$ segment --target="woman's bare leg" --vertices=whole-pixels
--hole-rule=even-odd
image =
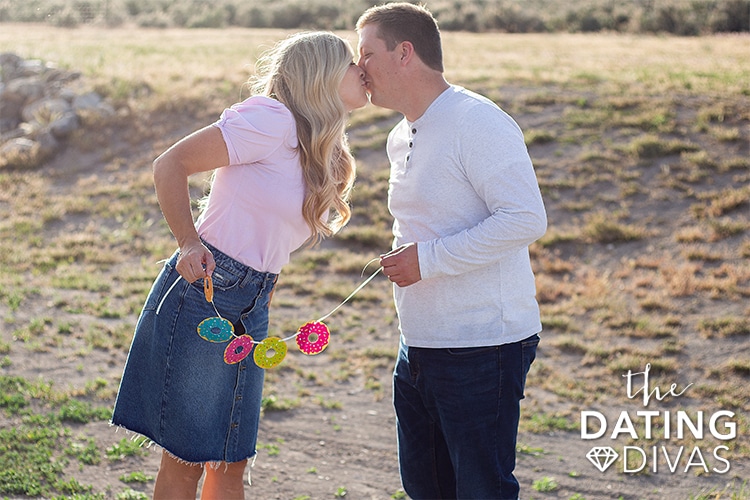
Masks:
[[[198,483],[203,473],[204,468],[202,465],[190,464],[181,462],[170,455],[165,451],[163,451],[160,465],[155,484],[153,496],[154,500],[195,500]]]
[[[244,500],[244,479],[247,460],[230,463],[221,463],[217,469],[207,466],[205,468],[205,476],[202,489],[201,500]]]

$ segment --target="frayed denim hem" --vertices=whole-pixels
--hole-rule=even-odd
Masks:
[[[193,466],[208,467],[213,470],[218,470],[223,464],[226,470],[229,463],[223,460],[217,461],[195,462],[188,461],[181,458],[151,439],[139,433],[130,430],[123,426],[114,423],[110,421],[109,423],[110,427],[115,427],[115,432],[123,431],[130,436],[130,440],[135,442],[140,440],[139,446],[150,450],[157,451],[161,450],[179,463],[186,465]],[[244,460],[248,460],[250,468],[248,470],[247,477],[248,485],[252,485],[251,473],[258,455],[256,450],[252,455],[248,457]]]

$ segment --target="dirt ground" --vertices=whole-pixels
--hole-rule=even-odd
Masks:
[[[315,357],[291,351],[281,367],[267,375],[279,399],[297,399],[301,393],[313,394],[291,409],[265,412],[260,426],[258,455],[252,468],[252,483],[245,486],[246,499],[374,499],[404,498],[399,479],[390,383],[391,359],[369,370],[353,365],[345,353],[380,349],[394,353],[399,338],[390,297],[390,286],[380,275],[366,288],[377,298],[349,305],[328,321],[335,331],[329,349]],[[579,431],[549,430],[542,432],[521,431],[516,473],[522,487],[522,498],[659,499],[712,498],[725,491],[739,492],[741,483],[750,477],[750,463],[746,460],[731,460],[731,469],[723,473],[702,473],[702,467],[688,467],[687,456],[696,444],[675,440],[667,451],[673,461],[681,445],[685,448],[675,472],[671,472],[659,449],[658,470],[653,470],[652,450],[647,448],[649,463],[641,473],[624,473],[622,460],[602,473],[585,457],[593,446],[614,446],[621,451],[626,439],[583,440]],[[98,377],[109,381],[118,380],[127,354],[124,350],[91,350],[82,361],[78,353],[84,340],[71,338],[55,349],[32,350],[14,346],[8,354],[11,364],[1,372],[31,379],[42,377],[64,387],[82,387]],[[586,410],[598,410],[613,416],[624,410],[634,414],[643,407],[634,401],[623,403],[623,398],[602,399],[596,407],[583,407],[544,390],[542,382],[558,373],[585,381],[619,377],[592,364],[570,363],[548,344],[555,333],[543,333],[538,357],[530,376],[522,418],[529,421],[538,410],[551,408],[575,416]],[[70,475],[112,498],[129,488],[151,495],[154,482],[126,485],[118,478],[125,473],[136,471],[156,475],[160,453],[154,449],[144,456],[113,462],[104,459],[98,466],[71,466]],[[272,324],[304,322],[334,308],[337,300],[324,298],[300,306],[292,286],[280,286],[274,303],[297,303],[297,307],[272,308]],[[96,155],[69,151],[44,169],[54,178],[57,166],[76,163],[78,171],[105,179],[112,173],[100,171]],[[34,317],[47,315],[60,294],[42,288],[14,316],[18,325]],[[692,353],[709,361],[738,353],[748,355],[747,339],[738,344],[729,342],[702,343],[697,340]],[[94,438],[103,450],[127,435],[103,422],[75,426],[72,433]],[[147,165],[154,153],[151,143],[137,146],[122,144],[120,154],[129,155],[126,164]],[[352,291],[362,280],[357,274],[336,278]],[[364,169],[368,161],[382,163],[379,152],[368,152],[361,160]],[[142,263],[125,257],[111,272]],[[546,493],[540,483],[554,480],[557,487]],[[368,388],[368,381],[376,380],[382,385],[380,392]],[[559,216],[558,202],[549,201],[550,213]],[[680,388],[699,380],[681,379],[675,381]],[[0,412],[0,427],[13,424]],[[4,328],[2,340],[13,343],[10,332]],[[599,255],[598,259],[619,259],[614,249],[611,256]],[[327,375],[316,380],[299,373]],[[731,498],[747,498],[749,486],[745,486],[744,493]],[[44,284],[44,276],[34,276],[35,283]],[[336,378],[341,371],[352,372],[351,376]],[[706,412],[717,409],[706,401]],[[713,449],[703,447],[702,452],[710,456]],[[722,464],[712,459],[712,467],[722,468]],[[186,130],[172,130],[175,138]],[[60,189],[70,180],[60,179]],[[736,438],[747,441],[747,434]],[[356,311],[357,321],[350,321]]]

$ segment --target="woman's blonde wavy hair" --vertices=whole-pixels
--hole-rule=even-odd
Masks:
[[[307,190],[303,206],[303,216],[311,230],[311,240],[313,244],[339,231],[350,220],[351,212],[348,202],[356,173],[355,163],[349,148],[345,130],[348,113],[339,94],[339,87],[353,58],[352,48],[345,40],[330,32],[302,32],[284,39],[257,61],[255,75],[247,82],[253,94],[271,97],[286,105],[293,115],[296,123],[299,153]]]

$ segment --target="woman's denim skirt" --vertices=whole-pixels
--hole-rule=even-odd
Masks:
[[[229,342],[217,343],[209,342],[198,335],[197,328],[201,320],[217,316],[214,307],[205,298],[202,279],[190,284],[175,271],[177,251],[165,265],[153,285],[138,321],[121,382],[111,423],[146,437],[175,457],[189,463],[218,462],[237,462],[255,455],[264,377],[264,370],[255,365],[252,354],[237,364],[225,364],[224,352]],[[258,342],[268,336],[268,312],[270,297],[277,274],[255,271],[207,244],[212,252],[217,265],[212,277],[214,289],[214,303],[221,316],[233,323],[236,335],[246,333]]]

